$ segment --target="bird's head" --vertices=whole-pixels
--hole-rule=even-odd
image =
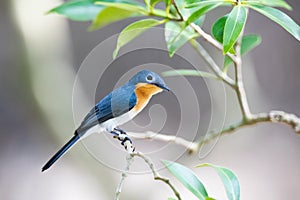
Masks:
[[[156,88],[160,90],[159,92],[164,90],[166,91],[170,91],[163,79],[157,74],[151,71],[147,70],[142,70],[132,77],[129,81],[130,84],[133,84],[139,87]]]

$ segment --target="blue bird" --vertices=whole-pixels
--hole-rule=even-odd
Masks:
[[[97,103],[86,116],[80,125],[75,131],[74,135],[52,158],[42,167],[42,171],[46,170],[50,167],[68,150],[81,139],[86,137],[93,133],[106,131],[112,134],[120,140],[122,140],[122,145],[127,140],[132,141],[127,137],[120,138],[121,134],[126,134],[126,132],[117,127],[127,122],[134,118],[149,102],[152,96],[163,91],[164,90],[169,91],[169,89],[161,77],[157,74],[148,70],[142,70],[135,75],[126,83],[122,86],[114,90]]]

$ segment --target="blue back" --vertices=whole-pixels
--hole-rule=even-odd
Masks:
[[[106,121],[112,118],[117,117],[131,110],[136,104],[137,99],[134,91],[136,86],[132,84],[128,82],[128,83],[110,93],[106,96],[99,102],[96,105],[87,115],[77,130],[78,134],[79,133],[83,132],[92,127],[96,125]]]

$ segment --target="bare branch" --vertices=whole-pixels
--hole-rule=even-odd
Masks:
[[[140,152],[137,152],[130,155],[135,156],[137,156],[143,159],[148,165],[151,170],[154,177],[154,180],[159,180],[167,184],[171,189],[177,198],[179,200],[181,200],[180,194],[179,193],[171,183],[170,180],[159,175],[159,174],[155,169],[153,164],[150,159]]]
[[[236,91],[238,99],[239,104],[243,115],[243,120],[248,120],[252,117],[247,100],[246,93],[243,84],[242,76],[242,72],[241,68],[242,64],[240,52],[240,44],[241,36],[238,42],[237,40],[236,47],[236,51],[237,55],[236,56],[228,52],[226,55],[233,61],[235,68],[235,82],[225,73],[222,72],[222,71],[214,61],[212,58],[201,45],[194,40],[190,40],[190,42],[195,49],[199,54],[207,63],[210,67],[213,72],[222,80]],[[205,32],[202,28],[194,23],[191,23],[190,26],[203,38],[209,43],[217,49],[223,52],[223,46],[209,34]],[[182,20],[182,16],[179,11],[177,7],[175,2],[173,2],[176,9]]]
[[[131,154],[133,153],[134,149],[130,140],[126,140],[123,145],[125,149],[128,153],[126,159],[126,166],[123,172],[122,172],[120,180],[118,186],[117,186],[114,200],[119,200],[119,196],[120,196],[124,181],[127,176],[128,173],[134,157]]]
[[[174,6],[181,20],[185,20],[184,19],[181,13],[180,12],[178,7],[174,0],[172,2],[172,3]]]
[[[271,111],[268,113],[261,113],[253,116],[251,122],[252,120],[252,124],[255,124],[260,122],[264,122],[281,123],[288,125],[292,128],[295,133],[300,134],[300,118],[294,114],[290,113],[287,113],[283,111],[279,111],[273,110],[275,111]]]
[[[191,153],[198,152],[202,145],[206,144],[212,140],[225,134],[233,132],[244,127],[261,123],[265,122],[278,123],[282,123],[290,126],[296,133],[300,134],[300,118],[293,114],[282,111],[271,111],[268,113],[261,113],[253,115],[247,120],[243,120],[235,124],[225,127],[220,131],[214,131],[204,136],[197,142],[191,142],[179,137],[151,132],[141,133],[135,133],[129,132],[127,133],[130,137],[140,139],[150,139],[162,141],[167,142],[172,142],[179,145],[184,147]],[[130,141],[125,141],[124,146],[128,153],[127,162],[126,166],[122,175],[120,181],[116,190],[115,200],[119,200],[119,198],[124,181],[129,171],[131,165],[133,161],[134,156],[137,156],[143,159],[149,166],[153,174],[155,180],[160,180],[166,183],[172,190],[177,198],[180,200],[180,196],[178,192],[170,182],[168,178],[161,177],[155,169],[153,164],[150,159],[145,156],[139,152],[133,153],[132,145]]]
[[[235,82],[229,77],[228,77],[226,73],[223,73],[219,66],[218,66],[212,58],[208,53],[202,46],[202,45],[197,42],[197,41],[193,39],[189,41],[192,46],[196,51],[206,62],[212,71],[214,72],[216,76],[222,80],[231,87],[234,88],[235,88]]]
[[[205,143],[221,134],[234,132],[238,129],[248,126],[257,124],[269,122],[270,123],[282,123],[287,125],[291,127],[295,133],[300,134],[300,118],[294,114],[283,112],[285,111],[279,111],[273,110],[275,111],[270,111],[269,113],[265,113],[253,114],[251,118],[252,119],[250,119],[246,121],[242,120],[242,121],[236,124],[234,124],[224,128],[220,133],[213,133],[209,134],[213,138],[208,138],[202,142]]]
[[[197,151],[198,149],[198,144],[199,143],[195,142],[188,141],[180,137],[179,137],[172,135],[161,134],[149,131],[150,132],[143,133],[139,133],[127,132],[127,133],[131,138],[142,139],[156,140],[166,142],[170,142],[184,147],[188,149],[188,151],[192,153]]]
[[[151,132],[142,133],[138,133],[128,132],[128,135],[133,138],[139,139],[160,140],[158,141],[170,142],[184,147],[190,152],[188,153],[193,153],[198,152],[201,146],[220,136],[224,134],[231,133],[237,130],[248,126],[257,124],[265,122],[278,123],[282,123],[290,126],[296,133],[300,134],[300,118],[293,114],[280,111],[271,111],[268,113],[261,113],[253,115],[249,120],[241,120],[240,122],[225,127],[219,131],[213,131],[204,136],[197,142],[192,142],[176,136]]]
[[[194,23],[191,23],[190,26],[203,38],[209,43],[215,47],[217,49],[221,51],[223,51],[223,47],[221,43],[220,43],[216,40],[209,34],[208,34],[199,26]],[[225,54],[234,62],[236,58],[233,54],[227,53]]]
[[[114,200],[119,200],[119,199],[122,189],[125,179],[126,178],[129,171],[131,165],[133,161],[133,156],[130,154],[128,154],[126,160],[127,161],[126,166],[123,172],[122,172],[120,180],[118,186],[117,186]]]
[[[170,181],[170,180],[159,175],[159,174],[155,169],[154,165],[150,159],[151,158],[146,157],[143,153],[139,152],[130,152],[132,153],[128,153],[126,160],[127,161],[126,166],[124,170],[124,172],[122,172],[121,178],[117,188],[116,191],[114,200],[119,200],[119,199],[124,182],[125,178],[126,178],[129,171],[131,165],[135,156],[139,157],[145,161],[145,162],[149,167],[150,168],[154,178],[154,180],[159,180],[167,184],[171,189],[178,200],[182,200],[181,199],[179,192],[178,192]]]
[[[242,67],[241,52],[240,47],[241,49],[241,43],[242,33],[235,45],[236,57],[235,61],[234,59],[235,75],[235,85],[236,85],[235,89],[242,114],[243,118],[243,120],[247,121],[247,120],[251,119],[252,115],[250,111],[249,105],[248,103],[246,94],[243,82],[242,71]]]

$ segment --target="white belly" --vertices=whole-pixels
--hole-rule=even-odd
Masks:
[[[133,118],[139,113],[134,110],[136,109],[131,109],[130,111],[124,114],[114,118],[110,119],[106,121],[99,125],[105,129],[109,132],[111,131],[118,126],[119,126],[133,119]]]
[[[128,112],[115,118],[110,119],[100,124],[96,125],[92,127],[86,132],[81,136],[81,139],[85,138],[94,133],[100,133],[107,132],[109,133],[114,130],[114,128],[123,124],[129,121],[135,117],[138,113],[133,109]]]

